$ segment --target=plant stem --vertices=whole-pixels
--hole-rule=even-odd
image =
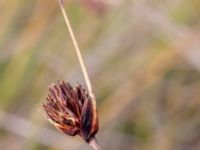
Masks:
[[[59,0],[60,7],[65,21],[70,34],[70,36],[72,40],[74,46],[79,60],[84,77],[88,90],[89,94],[92,98],[94,100],[95,100],[94,95],[92,91],[92,88],[88,73],[84,63],[83,58],[81,54],[80,49],[79,47],[73,31],[69,20],[66,12],[64,8],[64,5],[63,0]]]
[[[88,90],[90,96],[93,101],[94,107],[95,112],[96,110],[96,102],[95,97],[92,91],[92,88],[91,81],[90,81],[88,73],[84,63],[83,58],[81,54],[81,52],[76,39],[72,28],[66,12],[64,8],[64,4],[63,0],[59,0],[59,4],[64,18],[66,24],[69,31],[70,35],[71,38],[79,60],[84,77]],[[101,149],[96,139],[97,138],[93,138],[93,140],[88,144],[95,150],[101,150]],[[94,116],[94,118],[97,118],[97,116]],[[97,115],[96,112],[95,115]],[[93,121],[95,121],[94,119]]]
[[[98,143],[97,139],[94,137],[92,141],[90,141],[89,145],[95,150],[101,150],[100,145]]]

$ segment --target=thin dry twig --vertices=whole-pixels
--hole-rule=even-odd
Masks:
[[[87,70],[84,63],[83,58],[81,54],[80,49],[79,47],[76,39],[72,28],[66,12],[64,8],[64,4],[63,0],[59,0],[60,7],[65,21],[70,34],[70,36],[72,40],[74,46],[79,60],[81,67],[85,80],[85,82],[86,82],[89,93],[93,100],[95,100],[94,97],[94,95],[92,91],[92,87],[89,77]]]
[[[89,144],[94,150],[101,150],[101,148],[96,138],[93,138],[92,142],[91,140]]]

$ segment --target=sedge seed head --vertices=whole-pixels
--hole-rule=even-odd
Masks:
[[[49,86],[49,90],[48,95],[46,98],[46,102],[43,104],[43,108],[47,115],[48,120],[59,130],[65,133],[66,134],[73,136],[78,135],[82,137],[85,141],[89,143],[94,137],[95,135],[98,131],[98,119],[97,114],[96,105],[95,101],[91,99],[91,98],[84,88],[79,84],[78,86],[74,87],[73,88],[70,84],[63,81],[58,81],[58,84],[53,84]]]

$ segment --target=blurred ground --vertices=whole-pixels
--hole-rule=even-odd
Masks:
[[[65,6],[84,56],[92,82],[97,99],[100,121],[100,131],[97,137],[104,150],[200,150],[200,144],[200,31],[200,1],[196,0],[121,0],[100,1],[96,0],[65,0]],[[90,149],[79,137],[75,138],[63,135],[53,128],[44,118],[40,109],[46,95],[48,85],[58,79],[64,79],[74,84],[78,82],[84,84],[83,76],[70,38],[56,0],[14,0],[10,1],[0,0],[0,7],[0,124],[0,150],[59,150]]]

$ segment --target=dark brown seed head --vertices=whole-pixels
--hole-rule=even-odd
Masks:
[[[98,131],[98,121],[95,100],[92,100],[88,93],[86,91],[80,84],[76,87],[72,87],[69,83],[65,83],[64,81],[60,81],[59,80],[58,85],[52,84],[49,88],[49,93],[46,99],[47,100],[43,105],[43,107],[46,113],[49,120],[56,128],[65,133],[72,136],[78,135],[82,137],[85,141],[89,143],[94,137],[95,135]]]

